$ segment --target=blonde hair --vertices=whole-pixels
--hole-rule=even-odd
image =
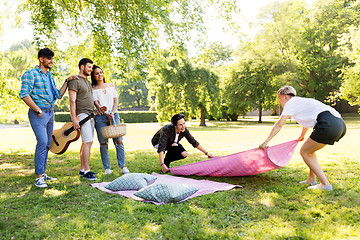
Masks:
[[[285,86],[281,88],[280,88],[277,93],[279,95],[285,95],[296,96],[296,90],[291,86]]]

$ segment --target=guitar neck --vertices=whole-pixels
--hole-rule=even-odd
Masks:
[[[94,117],[94,114],[93,113],[91,114],[79,122],[80,127],[81,126],[86,122],[93,117]],[[71,132],[75,130],[74,127],[72,127],[70,128],[64,132],[66,136],[70,134]]]

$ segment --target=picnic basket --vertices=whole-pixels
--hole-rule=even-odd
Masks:
[[[120,137],[126,135],[126,124],[116,124],[116,122],[114,122],[114,125],[111,125],[101,128],[101,132],[104,138],[115,138]]]

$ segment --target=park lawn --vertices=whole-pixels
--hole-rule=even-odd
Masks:
[[[145,203],[113,194],[105,193],[89,186],[90,181],[84,180],[78,176],[79,167],[78,150],[80,142],[73,143],[64,155],[49,154],[47,171],[48,175],[59,178],[57,182],[50,182],[48,188],[40,189],[34,186],[33,154],[36,141],[30,128],[14,128],[0,129],[1,138],[0,143],[0,225],[1,239],[358,239],[360,235],[360,197],[359,180],[360,176],[359,151],[360,119],[355,117],[346,118],[348,131],[345,137],[333,146],[328,146],[318,152],[318,157],[322,166],[334,188],[333,192],[311,191],[296,183],[306,179],[308,170],[298,153],[301,143],[289,164],[283,168],[253,176],[224,178],[216,177],[192,177],[198,179],[205,179],[242,185],[242,188],[200,196],[181,203],[156,206],[150,203]],[[252,119],[244,119],[238,122],[208,122],[208,127],[197,127],[198,123],[187,122],[189,129],[199,142],[210,152],[215,155],[224,155],[257,147],[266,138],[276,118],[269,118],[264,124],[258,124]],[[156,153],[150,143],[151,136],[161,126],[155,122],[150,124],[127,124],[127,134],[124,138],[127,166],[132,172],[159,173],[160,169]],[[95,139],[90,162],[91,169],[99,173],[97,182],[110,181],[121,175],[116,163],[114,149],[111,144],[111,160],[113,171],[111,175],[104,176],[97,141]],[[269,144],[272,145],[296,139],[302,128],[298,125],[290,122]],[[185,139],[181,142],[190,154],[186,160],[177,161],[173,166],[206,159],[204,155],[190,146]],[[56,127],[63,125],[57,123]]]

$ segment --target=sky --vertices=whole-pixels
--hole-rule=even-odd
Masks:
[[[27,23],[30,19],[28,14],[21,14],[19,17],[23,20],[24,24],[23,28],[19,28],[15,29],[10,27],[11,24],[9,22],[5,22],[2,36],[0,38],[0,51],[6,50],[13,44],[21,41],[26,39],[31,40],[32,38],[32,31],[31,27]],[[251,36],[253,34],[251,29],[249,27],[249,22],[256,22],[256,20],[261,8],[274,1],[271,0],[238,0],[238,6],[240,7],[241,13],[239,19],[241,26],[241,30],[246,34]],[[221,22],[211,20],[211,12],[206,14],[205,19],[205,23],[209,30],[208,29],[209,40],[213,42],[218,41],[222,42],[224,45],[228,45],[233,46],[238,41],[229,33],[224,33],[222,29]],[[13,0],[9,7],[11,10],[15,11],[17,4],[20,0]],[[304,0],[307,4],[311,4],[316,0]],[[287,1],[285,0],[278,0],[281,1]]]

